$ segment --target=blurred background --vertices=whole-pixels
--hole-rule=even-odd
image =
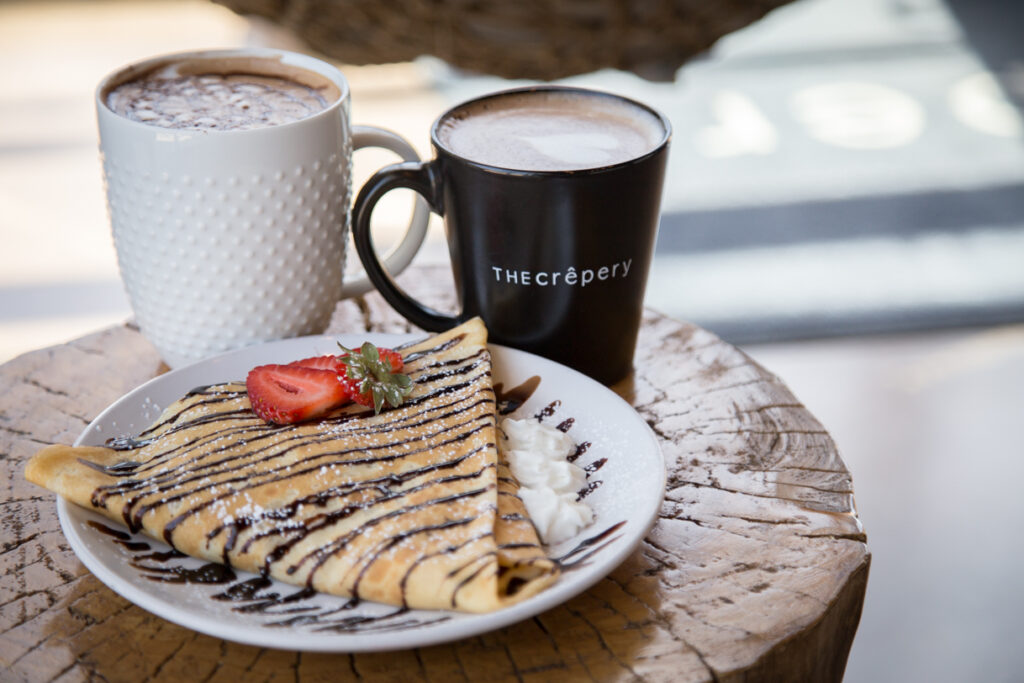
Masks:
[[[1024,506],[1016,485],[1024,473],[1020,425],[1024,408],[1024,3],[992,0],[798,0],[727,36],[680,67],[643,74],[605,68],[559,80],[629,95],[663,110],[675,126],[662,223],[646,304],[714,331],[781,376],[834,436],[851,470],[873,560],[864,614],[847,670],[847,681],[1017,681],[1024,666],[1018,635],[1024,601],[1017,574],[1024,560],[1020,529]],[[204,1],[121,0],[0,2],[0,363],[32,349],[65,341],[130,318],[109,234],[97,148],[92,88],[106,72],[146,56],[195,48],[264,44],[316,53],[278,25]],[[354,120],[397,130],[427,156],[429,123],[446,108],[473,95],[528,81],[482,75],[427,56],[388,65],[341,65],[352,83]],[[409,197],[393,192],[379,211],[376,229],[385,243],[407,219]],[[418,263],[447,261],[441,225],[435,220]],[[365,151],[357,156],[356,185],[390,158]]]

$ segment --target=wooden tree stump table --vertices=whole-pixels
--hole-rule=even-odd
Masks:
[[[417,650],[362,654],[315,654],[256,648],[202,635],[153,616],[105,587],[79,563],[60,530],[53,495],[24,481],[23,464],[40,446],[56,442],[70,443],[101,410],[134,387],[166,370],[152,346],[130,325],[116,326],[63,345],[28,353],[0,367],[0,464],[5,491],[0,516],[2,583],[0,590],[0,681],[236,681],[318,680],[473,681],[487,680],[840,681],[861,613],[870,560],[864,532],[854,510],[852,480],[830,436],[779,380],[740,351],[699,327],[647,312],[640,337],[632,376],[613,388],[636,408],[658,435],[668,469],[668,485],[658,521],[634,555],[587,592],[532,619],[477,637]],[[377,294],[339,304],[328,332],[413,332]],[[406,288],[438,307],[450,306],[450,281],[442,271],[418,268],[403,276]]]

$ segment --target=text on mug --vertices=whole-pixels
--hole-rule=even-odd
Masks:
[[[556,286],[560,284],[585,287],[596,279],[602,281],[617,278],[625,278],[630,270],[632,258],[594,269],[587,268],[577,271],[574,267],[570,267],[564,271],[537,271],[509,269],[498,266],[492,266],[497,282],[502,282],[519,285]]]

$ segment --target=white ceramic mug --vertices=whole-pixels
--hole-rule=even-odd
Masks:
[[[350,221],[352,150],[374,145],[392,150],[406,160],[419,160],[415,151],[404,139],[386,130],[351,124],[349,85],[340,71],[325,62],[300,54],[264,48],[194,52],[158,57],[116,71],[101,82],[96,92],[100,145],[112,232],[122,277],[138,326],[171,368],[218,353],[260,342],[321,332],[326,327],[339,298],[360,294],[372,288],[366,278],[342,285]],[[112,111],[105,100],[111,89],[166,62],[244,58],[256,68],[281,66],[315,73],[337,86],[337,96],[324,110],[294,122],[246,130],[198,130],[163,128],[131,120]],[[410,263],[426,235],[428,212],[424,202],[417,200],[408,232],[387,257],[389,270],[399,272]]]

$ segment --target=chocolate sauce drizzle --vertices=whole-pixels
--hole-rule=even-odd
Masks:
[[[501,383],[494,384],[495,398],[468,391],[482,376],[483,352],[451,361],[421,364],[416,361],[459,344],[458,337],[437,348],[406,356],[407,370],[417,383],[430,389],[405,403],[410,409],[387,428],[368,426],[366,410],[344,410],[327,417],[322,432],[280,435],[286,428],[261,423],[246,406],[244,384],[235,383],[198,387],[190,392],[184,405],[134,437],[111,438],[106,446],[126,453],[126,459],[111,465],[86,464],[118,480],[93,492],[92,503],[102,509],[114,496],[124,499],[122,519],[132,532],[140,531],[145,516],[172,504],[180,508],[164,527],[163,538],[173,549],[159,552],[135,536],[90,520],[89,525],[132,554],[131,565],[153,582],[224,586],[210,599],[231,604],[235,612],[260,615],[264,627],[303,627],[315,631],[348,633],[416,628],[450,619],[445,613],[415,612],[404,606],[376,615],[360,610],[359,583],[377,559],[410,537],[472,524],[474,516],[448,515],[446,522],[409,529],[367,549],[350,599],[318,594],[312,587],[316,572],[329,558],[377,524],[434,506],[448,506],[483,495],[491,486],[466,486],[455,495],[431,496],[413,504],[410,499],[455,481],[481,479],[486,468],[465,470],[478,448],[450,461],[383,474],[377,478],[347,480],[345,468],[379,465],[462,443],[491,423],[490,401],[500,415],[511,415],[530,399],[542,380],[537,375],[506,391]],[[338,483],[278,508],[254,510],[229,517],[207,534],[207,544],[223,536],[222,564],[201,563],[174,549],[174,531],[196,516],[253,487],[292,481],[326,469],[339,472]],[[297,556],[293,551],[312,533],[376,506],[396,502],[402,503],[392,511],[372,518],[331,543]],[[577,568],[619,538],[615,533],[624,521],[588,537],[555,561],[564,572]],[[259,576],[238,576],[232,568],[232,557],[267,539],[274,542]],[[341,450],[319,451],[298,461],[289,454],[322,440],[333,431],[367,438],[367,443]],[[306,586],[282,593],[268,576],[277,562],[287,562],[287,574],[308,570]],[[178,437],[176,444],[144,462],[131,459],[132,453],[168,436]],[[589,478],[608,461],[602,457],[584,466],[589,482],[577,495],[583,499],[603,483]],[[387,438],[409,428],[435,429],[416,441]],[[562,403],[556,399],[533,416],[541,422],[554,416]],[[569,459],[574,462],[586,453],[591,443],[581,442]],[[501,515],[506,522],[530,523],[528,518],[517,513]],[[567,433],[576,421],[570,416],[556,427]],[[467,564],[452,570],[452,577],[480,561],[474,556]],[[460,588],[483,570],[483,565],[463,577]],[[440,421],[463,417],[455,426],[440,428]],[[216,429],[199,434],[194,427],[216,423]],[[506,553],[528,544],[506,544],[498,549]],[[254,459],[261,464],[259,475],[251,474]],[[413,565],[401,580],[402,595]],[[511,594],[518,588],[513,579],[506,588]],[[301,509],[320,511],[301,517]],[[244,454],[232,447],[244,442]],[[500,488],[499,495],[515,495]],[[167,463],[184,458],[172,468]]]
[[[276,590],[280,585],[266,577],[247,574],[239,578],[230,567],[209,563],[194,567],[197,560],[175,550],[153,551],[148,542],[139,540],[133,535],[92,520],[86,523],[91,528],[114,539],[115,543],[131,552],[130,564],[151,581],[190,585],[229,585],[208,596],[211,600],[231,604],[232,611],[256,616],[264,628],[307,628],[314,632],[349,633],[395,631],[422,627],[447,621],[452,618],[450,614],[411,610],[407,607],[391,608],[380,614],[357,611],[364,603],[359,599],[325,595],[309,588],[295,589],[291,585],[285,593]],[[622,536],[616,534],[627,522],[621,521],[580,541],[576,546],[554,559],[564,573],[576,570]],[[377,612],[382,606],[374,605]]]
[[[131,551],[130,565],[140,571],[145,578],[157,582],[196,585],[229,584],[220,591],[209,595],[210,600],[230,603],[234,612],[259,616],[262,626],[270,628],[305,627],[315,632],[352,633],[371,631],[388,631],[415,628],[450,620],[451,616],[443,613],[416,615],[407,607],[392,609],[381,614],[360,613],[346,615],[363,605],[359,599],[328,596],[308,588],[293,590],[283,594],[275,590],[276,585],[271,579],[261,576],[240,579],[230,567],[213,563],[192,567],[197,561],[175,550],[163,552],[152,551],[149,542],[133,540],[135,536],[90,519],[88,526],[105,535],[112,537],[115,543]]]
[[[540,422],[547,418],[553,416],[557,410],[561,405],[561,401],[556,399],[550,403],[533,416]]]
[[[567,457],[567,460],[572,463],[579,459],[583,455],[584,455],[591,445],[590,442],[585,441],[577,444],[575,451]]]
[[[541,378],[535,375],[505,392],[503,383],[495,383],[493,387],[497,404],[497,411],[499,415],[509,415],[517,410],[530,399],[540,384]]]
[[[573,549],[554,559],[564,571],[579,567],[596,554],[622,536],[613,536],[617,531],[625,525],[626,521],[621,521],[596,534],[588,537],[577,544]]]

